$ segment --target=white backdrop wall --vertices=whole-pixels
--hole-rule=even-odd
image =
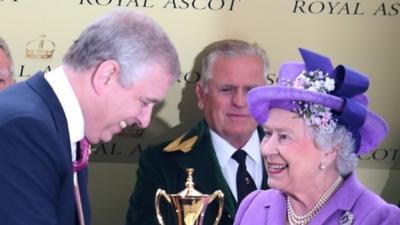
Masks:
[[[24,80],[39,70],[49,71],[59,65],[65,52],[84,27],[96,17],[115,8],[126,8],[145,12],[157,21],[166,31],[177,48],[182,65],[182,73],[179,80],[168,94],[165,101],[156,108],[150,128],[143,130],[131,127],[108,143],[97,146],[97,152],[91,156],[90,171],[90,188],[94,225],[123,224],[129,197],[136,179],[137,160],[140,154],[148,144],[155,144],[179,134],[199,120],[201,115],[196,109],[196,101],[193,89],[199,75],[194,65],[196,54],[205,46],[211,42],[226,38],[235,38],[257,43],[265,49],[271,62],[271,68],[266,77],[269,83],[274,83],[280,63],[289,60],[301,60],[297,48],[302,47],[330,56],[334,65],[345,64],[368,75],[371,81],[369,92],[370,106],[387,120],[390,126],[390,134],[374,154],[363,156],[360,160],[357,172],[364,184],[390,202],[399,204],[400,200],[399,170],[400,166],[400,107],[398,101],[400,76],[400,0],[363,1],[359,0],[319,1],[301,0],[279,1],[255,0],[70,0],[66,1],[38,0],[0,0],[0,34],[10,46],[16,66],[16,74],[18,81]]]

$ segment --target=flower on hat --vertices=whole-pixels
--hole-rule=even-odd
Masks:
[[[349,67],[342,65],[334,67],[330,59],[323,55],[301,48],[300,52],[304,62],[286,62],[280,68],[277,85],[258,87],[251,89],[247,95],[249,111],[259,124],[263,124],[268,120],[269,110],[272,108],[280,108],[299,113],[312,128],[317,132],[328,133],[334,130],[339,123],[351,132],[354,139],[355,152],[358,156],[374,150],[384,139],[388,132],[388,126],[385,120],[376,113],[368,109],[368,99],[366,95],[369,85],[369,80],[367,76]]]
[[[314,128],[318,133],[323,134],[332,133],[337,125],[337,120],[334,118],[330,108],[324,106],[319,104],[315,104],[299,101],[297,105],[300,106],[295,110],[302,116],[305,121],[307,126]],[[333,91],[335,87],[335,83],[334,79],[330,78],[328,73],[324,73],[318,70],[308,72],[304,71],[297,77],[293,83],[293,88],[303,89],[314,92],[327,93]]]

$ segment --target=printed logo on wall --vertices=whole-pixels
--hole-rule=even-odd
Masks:
[[[383,2],[379,4],[372,8],[368,8],[363,6],[362,2],[348,1],[337,1],[333,2],[329,1],[319,1],[295,0],[293,6],[292,13],[299,14],[306,14],[317,15],[321,14],[330,15],[343,15],[360,16],[364,15],[383,16],[395,16],[400,15],[400,3],[396,2]]]
[[[18,74],[18,80],[22,80],[27,78],[39,70],[46,72],[51,71],[52,66],[47,63],[47,61],[52,60],[54,56],[56,50],[56,46],[55,42],[46,38],[47,36],[44,32],[38,36],[38,39],[33,39],[27,42],[25,46],[25,57],[30,60],[35,60],[35,65],[39,65],[39,67],[34,66],[32,67],[31,63],[27,62],[20,65],[19,70],[16,70],[16,74]],[[44,61],[44,63],[38,63],[37,60]]]
[[[47,37],[43,32],[40,36],[39,34],[39,39],[30,40],[26,45],[25,47],[26,53],[26,57],[32,59],[48,59],[52,58],[54,53],[56,49],[56,46],[54,42],[45,38]]]
[[[359,158],[359,167],[364,168],[393,168],[400,169],[400,149],[398,148],[379,148],[374,151],[374,152],[357,157]]]
[[[171,132],[171,127],[161,118],[154,116],[149,126],[144,129],[134,125],[126,127],[121,133],[113,137],[112,141],[106,143],[102,143],[98,144],[92,146],[92,153],[90,159],[91,162],[113,162],[124,163],[137,162],[142,151],[148,146],[152,144],[156,144],[160,142],[164,141],[169,138],[165,135],[167,132]]]
[[[102,6],[119,6],[128,7],[145,8],[149,8],[158,7],[166,9],[178,9],[183,10],[187,9],[200,10],[223,11],[221,10],[230,11],[234,11],[237,7],[237,3],[241,0],[204,0],[200,1],[196,0],[166,0],[162,1],[144,0],[134,0],[136,1],[128,0],[80,0],[79,5]]]

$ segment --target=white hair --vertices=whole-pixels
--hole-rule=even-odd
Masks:
[[[339,173],[343,176],[345,176],[354,171],[357,166],[357,161],[358,159],[355,153],[355,142],[351,132],[347,130],[344,126],[338,124],[333,133],[327,134],[318,134],[313,128],[311,133],[314,138],[314,142],[319,150],[324,151],[329,150],[335,148],[337,149],[336,166]]]
[[[96,67],[100,63],[106,60],[115,60],[120,64],[121,70],[121,85],[127,87],[136,80],[141,79],[139,72],[144,68],[156,64],[160,64],[168,69],[168,74],[177,80],[180,72],[180,66],[178,56],[175,48],[162,28],[155,22],[151,18],[140,12],[122,9],[118,9],[101,17],[85,29],[71,47],[64,57],[63,62],[78,72],[83,72]]]
[[[226,39],[212,43],[203,49],[200,55],[202,55],[201,64],[201,75],[199,83],[202,88],[207,92],[208,88],[207,87],[208,83],[213,77],[212,71],[212,67],[216,59],[221,56],[230,57],[245,55],[251,55],[258,56],[262,61],[264,65],[264,74],[266,74],[268,70],[269,63],[266,54],[264,50],[256,44],[251,44],[241,40],[230,39]]]

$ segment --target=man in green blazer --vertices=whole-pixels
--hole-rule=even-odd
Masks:
[[[204,120],[200,121],[197,125],[183,134],[175,140],[150,147],[143,152],[140,158],[135,189],[130,199],[126,225],[158,225],[154,201],[157,189],[162,188],[169,194],[178,193],[185,189],[185,183],[187,176],[186,168],[194,168],[193,178],[195,189],[205,194],[211,194],[220,189],[224,194],[224,205],[220,225],[229,225],[233,224],[235,214],[242,197],[239,197],[236,179],[239,163],[231,157],[239,148],[246,152],[245,162],[247,170],[257,189],[266,189],[266,175],[262,158],[260,152],[260,143],[263,133],[249,114],[246,96],[249,89],[266,84],[265,76],[268,68],[268,61],[263,50],[257,45],[238,40],[223,40],[212,43],[201,52],[201,78],[196,87],[196,93],[198,100],[198,106],[204,115]],[[160,207],[165,225],[177,225],[175,209],[165,201],[161,201]],[[213,201],[208,207],[204,217],[203,225],[209,225],[213,224],[217,214],[218,205],[217,201]]]

